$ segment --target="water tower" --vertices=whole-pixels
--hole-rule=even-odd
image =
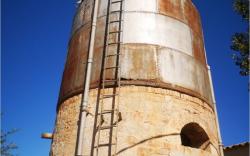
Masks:
[[[71,38],[69,42],[67,59],[63,75],[57,109],[57,115],[51,148],[51,156],[109,156],[113,155],[126,156],[221,156],[221,142],[209,66],[206,59],[202,29],[199,14],[191,0],[83,0],[79,5],[74,20]]]

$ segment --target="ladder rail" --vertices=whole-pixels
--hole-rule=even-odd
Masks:
[[[108,52],[108,39],[109,33],[108,35],[109,30],[109,26],[110,10],[111,0],[108,0],[107,13],[106,27],[104,41],[104,48],[103,53],[104,53],[103,57],[104,56],[103,60],[104,62],[103,64],[104,66],[102,70],[104,70],[106,65],[106,61],[105,61],[107,50]],[[101,128],[102,123],[103,115],[100,115],[100,119],[98,128],[97,133],[98,133],[97,140],[96,151],[96,155],[98,156],[99,152],[99,147]],[[101,114],[103,110],[104,100],[103,95],[105,94],[102,92],[106,91],[104,89],[104,83],[102,83],[101,98],[101,103],[100,101],[101,107]],[[103,71],[102,76],[102,81],[106,76],[105,71]],[[99,110],[96,112],[99,113]]]
[[[119,20],[120,20],[119,23],[119,27],[118,42],[122,43],[122,35],[121,37],[122,29],[123,12],[123,0],[121,0],[120,9]],[[117,113],[116,111],[117,115],[116,120],[117,127],[115,133],[115,141],[117,145],[118,142],[118,135],[117,137],[118,133],[119,119],[119,108],[120,100],[120,96],[119,97],[118,95],[117,102]],[[118,77],[118,91],[119,95],[120,95],[121,83],[120,84],[121,78],[121,69],[122,68],[118,69],[117,73],[116,73]],[[117,54],[120,54],[117,57],[117,63],[119,67],[121,67],[121,63],[120,59],[121,53],[121,46],[119,43],[117,50]],[[114,156],[116,156],[117,150],[117,146],[116,144],[114,151]]]
[[[108,155],[111,156],[114,151],[114,155],[116,155],[117,145],[117,137],[119,117],[119,108],[120,94],[120,90],[121,82],[120,84],[121,76],[120,78],[121,72],[120,64],[121,48],[121,40],[122,26],[123,18],[122,20],[123,6],[123,0],[108,0],[107,15],[106,24],[104,45],[103,56],[103,61],[102,74],[101,79],[102,77],[101,83],[100,102],[101,106],[100,109],[100,113],[98,109],[97,112],[97,119],[99,115],[100,116],[98,129],[97,130],[97,145],[95,146],[96,150],[96,155],[98,156],[99,152],[99,148],[103,146],[104,145],[108,145]],[[106,129],[110,130],[109,131],[109,142],[106,144],[100,144],[101,132],[101,130],[105,130]],[[111,109],[105,111],[104,108],[104,99],[107,98],[112,98],[112,102]],[[116,56],[115,65],[112,67],[106,67],[107,65],[107,58],[112,57],[112,56]],[[113,89],[112,94],[108,93],[108,94],[104,93],[106,92],[106,82],[113,82]],[[110,121],[109,126],[102,126],[104,120],[103,117],[104,114],[109,114],[110,112]],[[110,80],[106,80],[106,71],[108,70],[114,70],[114,78]],[[114,54],[108,54],[109,50],[109,46],[110,46],[112,45],[116,46],[116,53]],[[114,24],[115,23],[119,24],[118,25],[118,30],[112,31],[110,31],[110,24]],[[120,3],[119,10],[112,11],[112,4],[118,4],[116,3]],[[109,36],[113,34],[115,34],[115,42],[109,42]],[[119,14],[118,16],[118,20],[112,20],[111,22],[111,15],[114,14]],[[113,138],[114,138],[115,142],[114,144],[113,142]],[[114,150],[113,152],[112,150],[114,145]],[[113,137],[113,133],[115,136]]]

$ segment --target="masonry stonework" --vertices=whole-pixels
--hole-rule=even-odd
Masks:
[[[213,108],[205,102],[195,97],[175,91],[158,88],[133,86],[121,87],[120,106],[120,111],[123,119],[119,122],[118,137],[118,145],[117,154],[123,156],[158,156],[162,155],[181,156],[218,156],[218,141],[216,123]],[[77,95],[67,100],[61,104],[58,113],[52,148],[52,156],[73,156],[75,151],[77,128],[77,123],[78,119],[81,95]],[[202,126],[206,131],[211,143],[206,150],[198,149],[182,146],[180,134],[182,127],[191,122],[195,122]],[[97,91],[95,89],[90,91],[90,113],[87,118],[85,144],[85,154],[88,155],[91,149],[91,143],[93,132],[94,117],[92,115],[95,111],[95,107]],[[101,153],[105,156],[105,147]],[[108,135],[102,135],[108,139]]]

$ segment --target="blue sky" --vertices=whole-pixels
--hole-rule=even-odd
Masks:
[[[2,111],[4,115],[2,119],[2,129],[18,128],[21,130],[10,138],[18,144],[19,148],[16,152],[21,156],[43,156],[48,155],[50,145],[50,141],[40,139],[41,132],[49,132],[53,131],[56,112],[56,106],[61,78],[65,60],[71,25],[75,9],[74,0],[45,0],[41,1],[31,0],[2,0],[1,13],[1,98]],[[222,135],[224,144],[229,145],[242,142],[248,140],[249,122],[248,93],[247,89],[248,81],[248,77],[240,77],[238,69],[231,60],[230,39],[233,33],[239,31],[245,31],[246,29],[240,17],[233,12],[232,7],[232,0],[194,0],[201,14],[209,64],[211,65],[217,102]]]

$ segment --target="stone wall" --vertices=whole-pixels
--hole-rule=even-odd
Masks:
[[[158,156],[162,155],[171,156],[218,156],[219,154],[217,130],[215,116],[213,110],[210,105],[197,98],[175,91],[165,89],[148,87],[134,86],[125,86],[120,89],[119,108],[122,118],[118,125],[117,134],[117,152],[119,156]],[[51,156],[74,156],[76,141],[77,129],[77,125],[81,95],[77,95],[63,102],[59,107],[51,151]],[[197,123],[204,129],[208,136],[210,143],[205,150],[183,146],[180,135],[182,128],[189,123]],[[90,155],[91,145],[93,133],[93,129],[95,109],[97,93],[97,89],[90,90],[90,111],[91,113],[87,118],[85,133],[84,154]],[[107,156],[107,147],[103,147],[99,149],[100,156]],[[102,142],[108,141],[108,133],[104,132],[101,136]],[[106,100],[104,103],[105,107],[109,105],[110,101]],[[109,120],[108,117],[104,117],[104,125]],[[111,89],[107,89],[106,92],[111,92]]]

